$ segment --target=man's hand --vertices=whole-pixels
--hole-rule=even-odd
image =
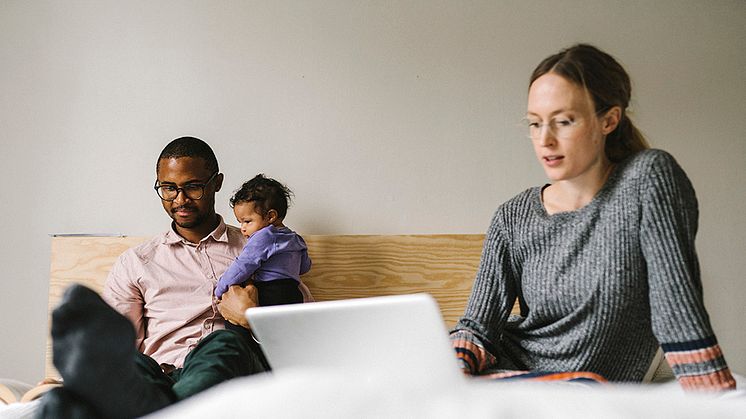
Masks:
[[[233,285],[223,295],[218,305],[218,309],[224,318],[231,323],[249,329],[250,327],[244,315],[246,309],[258,306],[258,291],[254,285],[250,284],[243,288],[237,285]]]

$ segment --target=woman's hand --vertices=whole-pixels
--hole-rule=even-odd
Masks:
[[[244,313],[249,308],[258,306],[258,291],[254,285],[250,284],[243,288],[237,285],[232,286],[223,294],[221,299],[218,304],[218,309],[225,320],[233,324],[249,329],[250,327]]]

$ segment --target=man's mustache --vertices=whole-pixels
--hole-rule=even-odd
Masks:
[[[181,207],[172,208],[171,211],[173,213],[180,211],[186,210],[187,211],[196,211],[196,208],[191,206],[179,206]]]

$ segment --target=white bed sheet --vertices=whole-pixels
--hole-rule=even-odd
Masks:
[[[571,383],[530,383],[471,380],[463,385],[426,391],[421,388],[404,387],[394,378],[385,382],[357,382],[349,377],[316,371],[294,371],[280,376],[267,374],[232,380],[182,402],[148,416],[149,419],[196,418],[214,417],[227,418],[420,418],[486,417],[495,418],[695,418],[712,417],[746,419],[746,389],[746,378],[736,375],[739,390],[720,394],[701,394],[685,393],[676,382],[651,385],[594,385]],[[0,419],[32,419],[39,405],[38,401],[0,406]]]
[[[538,383],[471,380],[467,383],[425,392],[421,388],[401,386],[394,377],[386,382],[358,382],[346,376],[314,371],[297,370],[278,376],[264,374],[230,381],[147,417],[153,419],[221,417],[226,418],[445,418],[464,417],[503,418],[689,418],[717,417],[746,419],[746,391],[740,390],[722,395],[685,393],[675,382],[659,385],[593,385],[573,383]],[[740,384],[745,384],[743,377],[739,377]]]
[[[21,403],[13,403],[6,405],[0,404],[0,418],[5,419],[29,419],[34,418],[39,406],[40,401],[38,399],[31,402]]]

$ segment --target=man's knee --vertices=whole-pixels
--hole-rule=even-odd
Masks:
[[[232,330],[239,327],[235,327],[232,329],[222,329],[213,332],[201,340],[195,349],[188,355],[187,360],[196,358],[201,359],[217,357],[224,361],[231,362],[237,362],[242,366],[243,374],[252,374],[269,370],[269,366],[259,345],[252,337],[249,331],[244,329],[238,330]]]
[[[203,338],[200,342],[188,355],[173,388],[174,393],[179,400],[186,398],[229,379],[263,372],[269,369],[258,345],[252,346],[241,334],[231,330],[218,330]]]

